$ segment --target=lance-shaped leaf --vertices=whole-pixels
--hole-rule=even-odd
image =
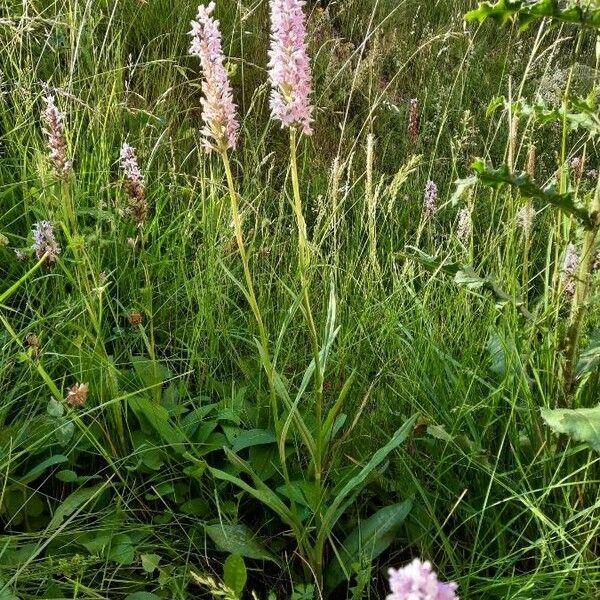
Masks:
[[[594,450],[600,452],[600,406],[589,409],[542,409],[542,417],[546,423],[554,432],[559,433],[566,434],[574,440],[589,443]]]
[[[534,316],[528,311],[522,299],[511,295],[506,292],[490,277],[482,277],[478,275],[471,265],[462,265],[457,262],[449,262],[429,255],[414,247],[408,247],[409,252],[400,253],[400,255],[410,260],[415,260],[432,273],[436,273],[440,272],[453,277],[455,283],[470,290],[484,289],[492,293],[500,304],[512,303],[526,319],[533,320]]]
[[[497,169],[488,166],[484,160],[478,159],[471,166],[476,173],[479,181],[488,187],[497,188],[505,185],[509,185],[518,189],[523,197],[533,198],[549,204],[576,218],[586,230],[594,229],[594,223],[586,208],[575,203],[574,195],[570,192],[562,193],[557,192],[553,186],[542,188],[533,182],[529,175],[525,173],[515,174],[511,173],[507,165],[503,165]]]
[[[516,18],[521,29],[525,29],[534,21],[541,18],[549,18],[557,21],[582,25],[594,28],[600,28],[600,9],[584,8],[580,6],[561,6],[560,0],[539,0],[535,1],[527,0],[498,0],[494,2],[480,2],[477,9],[472,10],[465,15],[465,20],[482,22],[490,18],[502,25],[512,18]]]

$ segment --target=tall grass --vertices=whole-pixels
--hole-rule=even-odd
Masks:
[[[287,134],[269,121],[266,64],[268,5],[262,0],[217,3],[230,71],[243,118],[241,147],[230,163],[253,284],[276,368],[287,389],[298,391],[314,350],[299,299],[307,288],[319,339],[324,337],[333,286],[340,329],[323,374],[323,407],[329,409],[343,391],[345,422],[325,467],[331,488],[344,485],[413,414],[419,418],[407,441],[370,474],[368,488],[353,501],[333,535],[326,558],[329,562],[345,536],[380,508],[412,499],[412,509],[374,564],[368,551],[346,569],[351,579],[329,594],[334,598],[384,598],[386,568],[419,555],[432,560],[443,577],[459,582],[461,598],[536,599],[593,599],[600,584],[598,456],[586,446],[557,439],[545,430],[539,411],[561,403],[559,348],[570,306],[561,291],[562,253],[576,231],[567,219],[559,225],[543,206],[530,238],[526,262],[515,194],[478,187],[453,204],[454,180],[466,176],[474,155],[526,170],[530,145],[536,147],[535,176],[540,183],[552,180],[558,163],[585,154],[588,168],[597,168],[597,146],[582,134],[511,117],[509,106],[487,111],[494,98],[542,97],[559,104],[566,87],[583,95],[597,85],[593,35],[542,22],[523,35],[515,27],[465,26],[462,16],[474,2],[385,0],[309,3],[315,87],[316,135],[300,144],[297,163],[311,259],[310,287],[298,278],[298,242]],[[143,590],[160,598],[210,597],[210,589],[193,584],[192,572],[221,579],[228,554],[244,554],[251,588],[261,596],[308,598],[314,575],[299,557],[289,528],[247,494],[212,475],[210,468],[233,472],[221,448],[234,446],[240,434],[269,429],[272,409],[269,384],[255,341],[262,334],[239,281],[244,279],[223,164],[200,149],[199,67],[187,54],[189,25],[196,8],[183,1],[0,1],[0,232],[7,240],[0,248],[0,482],[0,598],[122,598]],[[60,223],[67,191],[53,180],[40,121],[45,81],[55,89],[57,105],[65,113],[68,146],[75,168],[67,189],[77,224],[56,230],[64,250],[55,267],[18,260],[13,250],[29,251],[33,224],[44,219]],[[407,245],[493,275],[510,295],[542,299],[537,310],[552,327],[525,329],[515,304],[496,305],[492,297],[463,287],[404,258]],[[124,139],[138,148],[150,213],[142,234],[128,214],[117,158]],[[276,447],[262,443],[244,451],[268,487],[278,480]],[[437,182],[439,210],[432,221],[422,219],[423,189],[429,179]],[[472,207],[473,237],[467,245],[457,238],[457,215],[465,205]],[[85,407],[75,410],[62,400],[75,382],[91,385]],[[419,98],[419,140],[413,145],[407,132],[409,101]],[[308,459],[295,434],[286,450],[288,462],[305,468]],[[594,406],[599,382],[596,372],[576,400],[577,406]],[[300,513],[313,508],[303,494],[293,498]],[[597,309],[586,319],[587,332],[599,326]],[[576,185],[591,195],[594,183],[585,177]]]

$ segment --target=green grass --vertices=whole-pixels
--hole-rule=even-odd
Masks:
[[[124,598],[142,590],[161,598],[211,597],[206,587],[193,584],[191,572],[222,578],[224,561],[233,551],[246,555],[250,591],[288,599],[295,585],[313,583],[289,528],[269,509],[209,470],[235,471],[223,452],[241,432],[271,427],[269,387],[255,342],[259,330],[237,281],[242,279],[222,162],[200,150],[199,64],[187,55],[189,23],[196,8],[185,1],[0,0],[0,232],[8,241],[0,250],[1,293],[15,287],[0,307],[0,598]],[[316,134],[300,144],[301,188],[311,243],[310,300],[320,334],[324,335],[331,284],[335,292],[340,331],[329,356],[324,385],[326,407],[332,406],[351,374],[355,377],[342,409],[347,421],[332,445],[326,473],[337,490],[414,414],[419,418],[408,439],[371,473],[367,487],[348,507],[334,531],[325,560],[350,531],[382,507],[413,498],[413,508],[377,561],[363,559],[349,585],[338,587],[330,598],[383,598],[386,593],[386,569],[419,556],[432,560],[442,578],[459,582],[461,599],[593,599],[600,585],[598,543],[600,509],[598,455],[584,445],[551,435],[544,427],[539,408],[561,405],[560,344],[568,318],[568,302],[559,291],[563,251],[577,229],[567,218],[557,232],[553,213],[540,205],[529,256],[529,302],[541,327],[529,327],[511,303],[499,307],[484,290],[470,290],[403,257],[406,246],[473,266],[479,274],[492,274],[511,295],[522,296],[523,243],[516,217],[518,195],[478,186],[455,206],[450,202],[456,178],[467,176],[474,155],[501,164],[511,143],[506,110],[485,114],[495,96],[552,97],[554,80],[561,94],[572,69],[572,91],[588,93],[596,83],[593,34],[543,23],[520,35],[514,27],[464,26],[463,14],[475,4],[469,1],[341,0],[324,9],[310,2],[310,30],[315,82]],[[294,396],[313,356],[299,301],[298,240],[292,204],[287,135],[268,119],[268,4],[265,0],[217,2],[242,122],[242,146],[231,156],[254,284],[278,372]],[[42,81],[57,88],[57,103],[64,112],[75,174],[68,188],[78,221],[71,240],[57,227],[63,254],[54,268],[17,261],[13,250],[30,247],[32,224],[45,218],[60,223],[65,190],[53,181],[41,127]],[[513,140],[517,168],[526,169],[529,144],[537,148],[536,181],[550,182],[561,158],[562,128],[522,119]],[[150,218],[134,249],[127,241],[139,233],[125,213],[126,200],[118,167],[118,150],[125,139],[137,148],[146,180]],[[266,482],[285,498],[277,452],[267,444],[241,451]],[[210,535],[221,526],[245,526],[263,549],[229,548]],[[60,400],[77,381],[91,384],[85,408],[48,413],[49,399]],[[566,137],[567,157],[586,153],[588,168],[597,167],[597,144],[576,131]],[[429,178],[438,182],[441,209],[431,225],[422,222],[423,187]],[[468,201],[473,204],[473,241],[464,247],[456,237],[457,213]],[[293,474],[304,479],[309,460],[294,430],[287,451]],[[414,146],[407,133],[409,99],[420,99],[420,136]],[[594,372],[575,399],[578,408],[597,404],[598,372]],[[374,222],[368,219],[369,180],[377,201]],[[585,324],[588,333],[600,325],[596,303]],[[311,391],[302,396],[301,407],[310,426]],[[594,183],[584,180],[578,196],[591,197]],[[368,134],[374,135],[373,164],[367,162]],[[24,344],[30,332],[40,339],[37,350]],[[129,315],[141,312],[144,325],[131,326]],[[157,568],[148,567],[148,554],[161,557]],[[268,552],[279,563],[248,556]]]

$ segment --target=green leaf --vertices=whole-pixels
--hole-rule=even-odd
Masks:
[[[144,591],[139,591],[133,593],[126,596],[125,600],[161,600],[161,597],[155,594]]]
[[[323,516],[321,530],[319,534],[320,539],[328,535],[346,509],[348,505],[352,500],[362,489],[365,482],[374,469],[382,463],[392,451],[399,447],[406,439],[412,430],[418,416],[414,415],[402,427],[398,429],[387,444],[375,452],[366,465],[337,492],[331,504]]]
[[[25,485],[35,480],[49,468],[67,461],[69,460],[65,455],[59,454],[45,460],[34,467],[23,477],[19,480],[19,484]]]
[[[356,529],[349,534],[338,550],[338,555],[332,562],[327,571],[326,580],[328,589],[332,590],[349,576],[344,567],[356,563],[363,563],[362,559],[366,558],[369,564],[384,552],[397,538],[398,530],[408,515],[414,502],[410,499],[403,502],[383,508],[359,524]]]
[[[138,420],[148,422],[151,426],[159,435],[172,449],[180,454],[185,451],[186,438],[182,432],[171,423],[168,411],[160,405],[142,396],[131,396],[128,401],[129,405],[135,413]]]
[[[256,537],[248,528],[243,525],[214,524],[205,526],[205,530],[207,534],[219,550],[231,554],[236,554],[250,559],[271,561],[276,563],[278,562],[272,554],[258,541]]]
[[[56,479],[57,479],[66,483],[72,483],[78,481],[78,476],[76,472],[72,470],[67,469],[59,471],[56,475]]]
[[[142,567],[145,572],[151,574],[158,568],[161,558],[158,554],[142,554],[141,557]]]
[[[286,523],[291,525],[294,520],[292,515],[285,505],[267,485],[258,481],[254,473],[253,480],[258,487],[254,488],[245,481],[226,472],[215,468],[209,467],[210,471],[215,478],[230,482],[245,491],[275,512]],[[238,457],[237,466],[246,470],[247,464]],[[244,463],[243,467],[240,463]]]
[[[581,378],[596,371],[600,366],[600,332],[596,332],[585,349],[580,354],[580,355],[577,367],[577,374],[578,378]]]
[[[500,287],[492,277],[482,277],[477,274],[471,265],[462,265],[456,262],[450,262],[434,257],[423,252],[417,248],[409,247],[409,252],[400,253],[400,256],[419,262],[426,269],[435,274],[441,272],[454,278],[455,283],[463,286],[472,291],[478,289],[485,289],[493,293],[500,305],[512,303],[526,319],[533,320],[534,316],[528,311],[523,300],[520,298],[511,296]]]
[[[116,544],[112,545],[107,555],[107,559],[120,565],[127,566],[133,564],[135,557],[135,549],[131,542],[127,538],[122,541],[118,541]],[[124,536],[122,537],[126,538],[129,536]],[[118,538],[122,536],[115,536]]]
[[[64,406],[55,399],[53,398],[48,401],[47,407],[47,412],[49,416],[55,418],[59,418],[63,416],[64,412]]]
[[[235,437],[232,447],[233,452],[238,452],[244,449],[255,446],[276,443],[277,439],[275,435],[272,431],[256,429],[245,431]]]
[[[600,453],[600,405],[594,408],[588,409],[542,409],[542,417],[546,423],[554,432],[568,435],[572,440],[589,443],[593,449]]]
[[[549,18],[561,22],[572,23],[595,28],[600,28],[600,10],[582,7],[574,5],[563,7],[558,0],[498,0],[494,3],[489,1],[479,3],[478,8],[469,12],[465,16],[466,21],[477,21],[482,22],[489,18],[503,24],[513,17],[517,19],[521,29],[525,29],[534,21],[541,18]]]
[[[247,573],[245,564],[243,559],[240,555],[232,554],[225,560],[224,567],[224,574],[223,579],[226,586],[235,592],[236,596],[241,597],[247,581]]]
[[[87,504],[100,495],[107,485],[107,483],[102,483],[95,486],[78,490],[70,494],[62,503],[55,512],[48,526],[48,531],[51,531],[59,527],[64,521],[81,507]]]
[[[577,219],[585,229],[590,230],[594,229],[595,224],[586,208],[576,204],[573,192],[559,193],[552,187],[541,188],[534,183],[528,174],[524,173],[516,175],[511,173],[508,165],[503,165],[497,169],[490,168],[484,160],[478,159],[473,163],[472,167],[481,183],[492,188],[498,188],[504,185],[509,185],[518,189],[523,197],[533,198],[549,204]]]
[[[168,369],[157,361],[153,361],[150,359],[140,356],[132,356],[132,363],[134,370],[144,386],[151,389],[154,388],[161,388],[165,381],[170,377],[170,373]]]

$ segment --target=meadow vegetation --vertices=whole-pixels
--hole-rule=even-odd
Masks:
[[[386,571],[420,558],[431,561],[441,580],[457,582],[460,599],[593,600],[600,590],[600,310],[600,188],[598,176],[600,9],[592,2],[504,1],[479,4],[469,0],[310,0],[305,6],[312,77],[312,136],[270,117],[269,0],[216,0],[216,12],[240,127],[235,143],[205,148],[202,52],[190,53],[190,23],[199,14],[196,4],[179,0],[0,0],[0,600],[38,598],[179,599],[194,598],[384,598],[389,592]]]

